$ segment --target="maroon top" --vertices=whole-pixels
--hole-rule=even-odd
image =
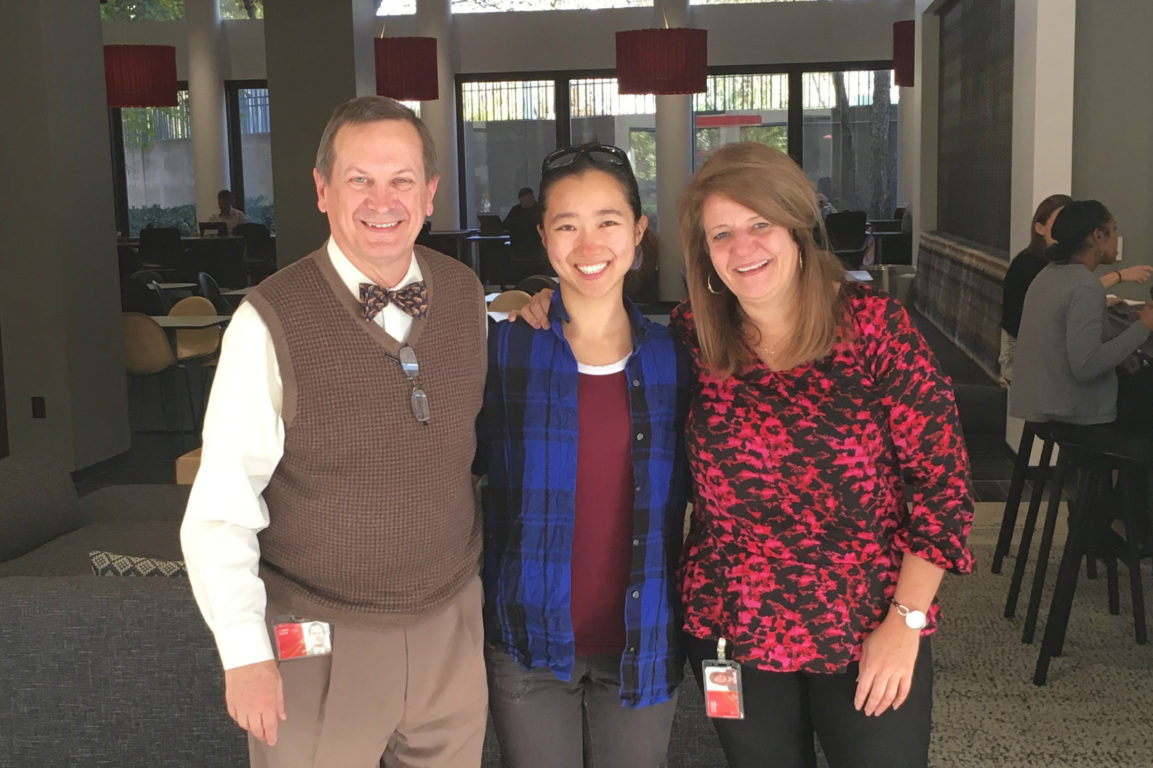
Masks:
[[[571,570],[571,596],[570,605],[576,656],[619,655],[625,647],[625,593],[630,580],[633,530],[633,476],[631,454],[630,416],[626,373],[622,371],[605,375],[580,374],[578,378],[578,454]]]
[[[691,310],[684,304],[673,313],[672,327],[691,352],[696,380],[687,429],[687,450],[696,490],[691,528],[682,559],[681,584],[687,632],[699,638],[726,637],[735,660],[769,671],[832,673],[859,659],[862,641],[886,616],[904,555],[913,554],[954,573],[969,573],[974,563],[966,542],[972,519],[973,501],[967,458],[950,382],[937,367],[926,344],[899,303],[861,286],[845,285],[847,322],[855,338],[838,342],[826,358],[779,373],[758,363],[723,381],[702,368]],[[926,633],[934,629],[939,610],[932,606]],[[911,489],[911,504],[906,504],[903,485]]]

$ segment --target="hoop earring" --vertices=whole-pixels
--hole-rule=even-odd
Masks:
[[[715,271],[715,269],[711,269],[707,276],[706,281],[706,286],[709,292],[714,295],[721,295],[725,290],[718,290],[714,289],[711,283],[711,279],[712,275]]]

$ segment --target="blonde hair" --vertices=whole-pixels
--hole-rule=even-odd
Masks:
[[[702,360],[716,374],[725,379],[753,359],[756,329],[745,325],[739,302],[714,272],[702,223],[702,209],[709,198],[719,195],[748,208],[770,222],[787,228],[798,246],[802,262],[795,285],[796,325],[780,353],[784,367],[793,367],[827,356],[842,330],[842,308],[835,285],[844,279],[844,270],[838,258],[820,245],[827,242],[816,196],[806,175],[788,155],[764,145],[745,142],[725,146],[718,150],[693,177],[678,203],[679,230],[686,261],[686,278]],[[710,277],[713,289],[721,288],[719,294],[709,290]]]

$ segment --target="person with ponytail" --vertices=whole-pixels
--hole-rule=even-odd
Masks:
[[[1148,303],[1137,312],[1138,321],[1110,339],[1104,281],[1093,275],[1098,266],[1113,264],[1118,256],[1118,227],[1113,215],[1097,200],[1072,201],[1062,209],[1051,226],[1052,245],[1045,252],[1050,263],[1035,277],[1026,294],[1014,355],[1014,377],[1009,396],[1010,414],[1028,421],[1096,425],[1116,423],[1123,432],[1146,431],[1153,426],[1153,412],[1141,403],[1140,393],[1119,399],[1116,366],[1145,342],[1153,328],[1153,305]],[[1118,418],[1119,407],[1124,418]]]
[[[1019,331],[1025,296],[1033,280],[1049,262],[1045,255],[1046,249],[1055,243],[1051,231],[1055,219],[1064,206],[1074,201],[1072,197],[1062,194],[1053,194],[1040,201],[1031,220],[1029,245],[1013,259],[1004,277],[1001,325],[1001,345],[999,359],[1001,377],[1005,383],[1011,382],[1013,377],[1013,351]],[[1100,275],[1100,282],[1108,289],[1123,282],[1144,283],[1153,273],[1153,265],[1135,265]]]

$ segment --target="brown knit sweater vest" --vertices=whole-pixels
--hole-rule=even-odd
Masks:
[[[418,423],[410,407],[412,387],[396,359],[400,344],[375,323],[363,320],[360,303],[342,283],[324,248],[266,279],[247,297],[270,330],[283,383],[284,454],[264,494],[271,523],[260,535],[261,570],[271,602],[308,618],[385,625],[404,622],[449,601],[477,573],[482,532],[469,474],[475,448],[475,420],[481,406],[486,367],[486,324],[482,288],[470,270],[448,257],[418,246],[415,253],[427,287],[427,317],[414,319],[408,340],[416,355],[431,414],[429,423]]]

